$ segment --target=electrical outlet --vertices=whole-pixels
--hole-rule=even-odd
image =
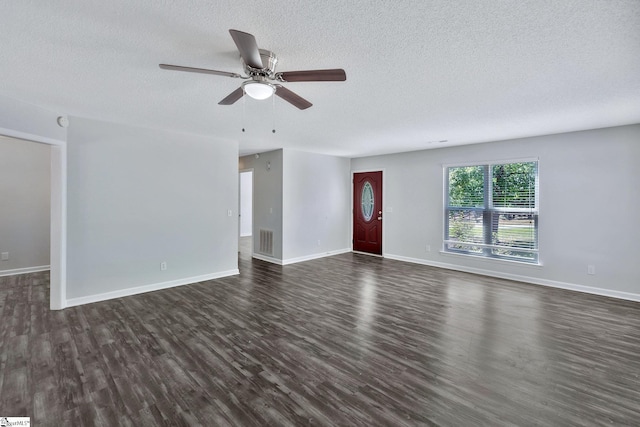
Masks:
[[[321,244],[321,240],[317,240],[317,245],[320,246]]]
[[[165,262],[161,262],[160,266],[160,270],[163,271],[167,270],[167,263]]]
[[[588,265],[587,268],[587,274],[591,275],[595,275],[596,273],[595,269],[595,265]]]
[[[426,252],[430,252],[431,250],[431,249],[430,245],[426,245],[425,250]]]
[[[4,261],[10,260],[9,259],[9,252],[2,252],[1,255],[1,260]]]
[[[232,210],[230,209],[227,211],[228,217],[231,217],[232,215]]]

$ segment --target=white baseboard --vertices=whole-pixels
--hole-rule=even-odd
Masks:
[[[351,252],[351,248],[346,248],[342,249],[314,254],[299,257],[282,260],[260,254],[253,254],[252,257],[257,259],[279,265],[286,265],[317,259],[340,254]]]
[[[44,266],[39,266],[22,268],[7,270],[0,270],[0,277],[5,276],[9,276],[18,275],[37,272],[46,271],[50,271],[50,265],[46,265]]]
[[[343,249],[313,254],[305,256],[293,258],[282,260],[282,265],[286,265],[301,262],[312,260],[340,254],[351,252],[351,248],[343,248]]]
[[[499,272],[488,270],[443,263],[391,254],[385,254],[384,257],[390,259],[418,264],[458,271],[517,281],[550,287],[563,289],[597,295],[632,301],[640,302],[640,294],[593,287],[570,283],[543,279],[527,276]]]
[[[67,299],[64,307],[69,307],[98,302],[118,298],[169,288],[196,283],[200,282],[239,274],[239,270],[235,269],[226,271],[181,279],[135,287],[99,294],[82,297]]]
[[[252,254],[252,258],[254,258],[263,261],[279,265],[283,265],[282,260],[264,255],[260,254],[254,254],[256,253]]]

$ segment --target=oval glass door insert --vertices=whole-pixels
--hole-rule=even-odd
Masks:
[[[363,187],[361,197],[361,208],[363,217],[366,222],[370,221],[373,216],[374,210],[374,198],[373,189],[370,182],[366,181]]]

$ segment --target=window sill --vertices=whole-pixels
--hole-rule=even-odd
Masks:
[[[441,250],[440,253],[442,255],[454,257],[459,258],[470,259],[483,261],[487,261],[491,263],[501,263],[507,265],[513,265],[530,267],[535,268],[539,268],[543,266],[542,262],[539,261],[535,263],[521,261],[504,259],[487,257],[469,254],[460,254],[452,252]]]

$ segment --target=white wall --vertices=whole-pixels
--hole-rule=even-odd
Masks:
[[[241,157],[240,162],[240,169],[254,169],[254,201],[253,232],[254,256],[280,264],[287,264],[347,251],[351,248],[349,232],[350,216],[350,159],[288,150],[279,150],[259,154],[258,158],[254,155]],[[274,234],[274,255],[266,257],[259,253],[259,229],[273,230]]]
[[[146,129],[72,117],[68,135],[68,241],[67,292],[68,304],[72,305],[237,273],[238,188],[237,143],[191,135]],[[167,262],[167,271],[160,271],[161,262]]]
[[[4,261],[0,260],[0,274],[15,274],[46,269],[50,266],[50,194],[51,148],[47,145],[0,136],[0,253],[9,252],[9,259]]]
[[[259,230],[261,229],[273,231],[273,254],[262,258],[276,262],[282,259],[282,235],[283,231],[282,224],[282,212],[283,202],[282,196],[283,162],[283,150],[278,150],[258,154],[258,158],[253,155],[241,157],[239,161],[240,170],[253,169],[254,174],[253,225],[253,237],[254,255],[260,256],[259,245]]]
[[[288,263],[351,250],[350,227],[351,213],[350,194],[350,159],[284,149],[283,186],[283,262]]]
[[[628,126],[416,152],[354,159],[350,162],[352,170],[385,169],[385,220],[384,224],[385,256],[405,260],[519,279],[535,283],[564,287],[632,299],[640,299],[640,272],[635,265],[638,261],[640,234],[640,176],[637,165],[640,154],[640,125]],[[539,242],[541,266],[537,266],[441,253],[444,223],[443,212],[443,164],[479,162],[530,157],[539,157],[540,198]],[[588,264],[596,265],[596,275],[587,275]],[[431,251],[426,253],[426,245],[431,245]],[[390,206],[394,212],[386,212]]]
[[[240,173],[240,236],[243,237],[252,236],[253,230],[252,231],[253,199],[253,171],[245,171]]]

